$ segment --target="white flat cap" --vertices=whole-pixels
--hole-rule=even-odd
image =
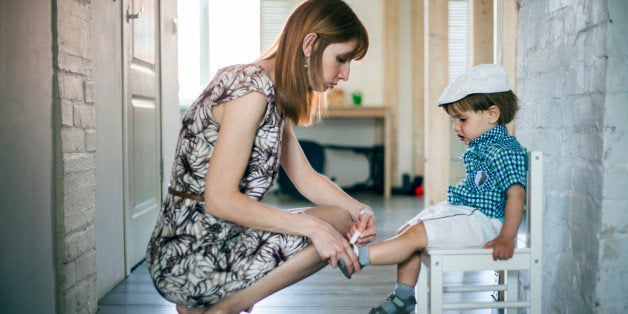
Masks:
[[[508,76],[506,71],[502,66],[495,64],[481,64],[469,69],[463,74],[459,76],[447,86],[440,97],[437,102],[438,106],[455,102],[471,94],[482,93],[489,93],[504,92],[511,89],[508,80]]]

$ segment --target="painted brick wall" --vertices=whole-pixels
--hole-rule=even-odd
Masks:
[[[626,126],[624,120],[628,117],[626,104],[627,74],[626,64],[627,38],[625,1],[542,0],[538,1],[521,1],[518,41],[518,92],[523,105],[517,121],[517,135],[528,149],[541,149],[546,155],[545,168],[544,259],[543,313],[611,313],[626,312],[628,282],[626,241],[628,228],[626,210],[628,203],[625,190],[628,185]],[[622,26],[618,29],[619,19]]]
[[[59,313],[95,313],[97,308],[96,288],[96,255],[93,224],[96,198],[96,181],[94,91],[92,60],[92,14],[90,1],[56,0],[53,7],[54,103],[55,129],[55,171],[57,179],[55,183],[56,253],[57,309]]]
[[[604,138],[603,158],[604,162],[603,170],[604,178],[602,189],[602,214],[600,235],[598,235],[600,243],[598,284],[596,288],[597,304],[597,313],[628,313],[628,192],[628,140],[627,136],[628,130],[626,121],[628,115],[628,3],[624,0],[608,0],[608,7],[609,17],[611,22],[608,26],[606,55],[608,59],[606,74],[606,89],[605,110],[603,134]]]

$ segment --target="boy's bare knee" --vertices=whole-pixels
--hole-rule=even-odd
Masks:
[[[417,224],[409,226],[405,229],[403,233],[406,234],[416,240],[416,245],[418,245],[418,248],[423,248],[427,247],[428,242],[426,230],[424,224],[421,222],[417,223]]]
[[[404,224],[403,226],[398,229],[397,234],[398,235],[402,233],[410,227],[412,226],[408,224]]]

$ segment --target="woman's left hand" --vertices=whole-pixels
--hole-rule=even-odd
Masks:
[[[361,233],[356,243],[359,247],[367,244],[375,240],[377,232],[375,225],[375,219],[373,211],[369,208],[365,207],[359,214],[352,226],[350,233],[346,234],[349,240],[357,230]]]

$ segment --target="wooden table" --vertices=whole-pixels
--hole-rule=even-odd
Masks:
[[[383,193],[385,198],[389,198],[391,195],[391,154],[390,150],[391,136],[391,130],[390,111],[388,107],[380,106],[329,106],[326,112],[323,113],[323,118],[369,118],[380,119],[383,124],[384,166],[384,184]]]

